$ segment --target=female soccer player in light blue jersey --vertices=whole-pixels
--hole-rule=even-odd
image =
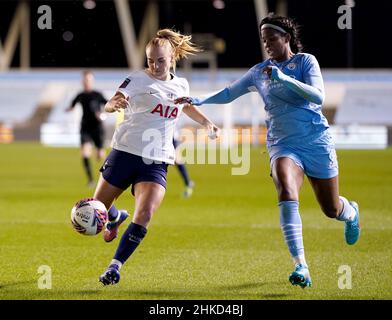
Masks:
[[[295,265],[295,270],[289,277],[289,281],[304,288],[312,284],[308,266],[305,259],[302,231],[302,224],[299,212],[299,193],[305,174],[309,179],[322,210],[326,216],[345,222],[345,241],[351,245],[358,241],[360,234],[358,205],[339,195],[338,174],[338,164],[333,142],[329,130],[328,122],[321,112],[321,106],[324,100],[324,86],[319,64],[313,55],[300,52],[302,47],[298,35],[298,27],[292,19],[270,14],[260,23],[260,35],[269,58],[253,67],[242,77],[226,88],[205,98],[184,97],[177,99],[178,103],[188,102],[195,105],[228,103],[241,96],[252,91],[257,91],[265,102],[267,134],[267,146],[270,158],[271,173],[278,195],[281,228],[287,245]]]

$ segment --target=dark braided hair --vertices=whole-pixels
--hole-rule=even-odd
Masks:
[[[290,46],[291,50],[295,53],[301,52],[303,48],[299,35],[300,31],[300,26],[291,18],[280,16],[273,13],[269,13],[268,16],[263,19],[262,20],[259,26],[259,31],[264,24],[272,24],[280,27],[284,29],[288,33],[289,33],[291,37],[290,42]]]

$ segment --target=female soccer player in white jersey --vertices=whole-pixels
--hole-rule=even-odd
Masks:
[[[190,41],[192,36],[186,36],[169,29],[158,30],[155,37],[146,45],[146,52],[148,68],[145,70],[133,72],[124,80],[113,97],[105,105],[105,112],[113,112],[124,109],[124,120],[115,131],[112,142],[112,150],[100,170],[101,176],[96,188],[94,198],[104,203],[109,210],[109,221],[104,232],[104,239],[108,242],[113,240],[117,235],[119,225],[129,216],[124,210],[116,210],[113,203],[122,193],[126,189],[132,185],[132,193],[135,197],[135,208],[132,222],[124,232],[114,256],[107,270],[101,275],[99,280],[105,285],[118,283],[120,276],[120,269],[136,248],[147,233],[147,227],[154,213],[160,205],[165,193],[167,168],[168,164],[174,164],[175,158],[175,152],[173,144],[173,136],[176,123],[182,111],[195,121],[203,125],[209,130],[220,132],[218,128],[195,107],[188,104],[174,104],[174,99],[181,96],[189,95],[189,86],[186,79],[177,77],[171,70],[175,70],[176,61],[189,55],[201,51]]]
[[[312,54],[300,53],[302,47],[298,35],[298,27],[292,19],[270,14],[260,23],[260,35],[269,58],[253,67],[241,78],[226,88],[204,99],[188,97],[176,99],[178,103],[188,102],[197,105],[212,103],[227,103],[251,91],[257,91],[263,99],[267,116],[266,120],[267,132],[267,146],[270,158],[271,173],[278,195],[281,228],[287,245],[295,265],[295,270],[289,277],[290,282],[303,288],[311,285],[311,279],[305,258],[302,234],[302,224],[299,212],[299,191],[303,183],[304,175],[308,177],[322,210],[327,217],[334,218],[345,222],[345,239],[348,244],[354,244],[358,239],[360,234],[358,205],[339,195],[338,178],[338,165],[333,142],[330,135],[328,122],[321,112],[321,106],[324,100],[324,91],[323,80],[317,60]]]

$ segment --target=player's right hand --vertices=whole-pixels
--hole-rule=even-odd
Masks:
[[[108,107],[105,107],[105,110],[109,112],[115,112],[115,111],[119,112],[122,110],[120,109],[125,109],[129,106],[129,102],[123,97],[125,96],[115,94],[115,96],[110,99],[108,103],[107,102]]]

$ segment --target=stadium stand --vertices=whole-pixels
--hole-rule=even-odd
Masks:
[[[41,91],[43,90],[44,84],[40,83],[36,84],[35,83],[17,82],[12,82],[0,81],[0,103],[1,107],[0,116],[0,121],[5,124],[12,125],[24,122],[32,116],[38,104]]]
[[[43,144],[78,146],[78,134],[81,111],[78,107],[71,113],[64,112],[77,92],[81,90],[80,77],[81,70],[54,70],[52,71],[33,71],[29,72],[11,71],[0,74],[0,119],[6,134],[2,141],[25,140],[40,140]],[[330,123],[338,125],[334,130],[344,141],[343,145],[372,136],[364,146],[372,145],[383,148],[388,142],[387,135],[391,136],[391,132],[392,120],[385,115],[389,114],[392,88],[392,72],[386,71],[371,72],[367,71],[357,71],[323,70],[326,94],[323,111]],[[257,94],[248,94],[227,105],[203,106],[203,111],[216,123],[223,128],[251,128],[254,144],[263,143],[265,113],[262,107],[263,103]],[[192,95],[202,95],[222,88],[240,77],[247,70],[222,70],[213,74],[207,71],[194,71],[188,75]],[[130,72],[125,69],[120,70],[93,71],[96,79],[95,86],[108,98],[112,95],[123,78]],[[107,129],[107,142],[109,141],[116,123],[116,115],[109,115],[105,125]],[[192,120],[185,117],[181,117],[179,127],[192,127]],[[180,69],[177,73],[182,77],[185,73]],[[361,139],[351,137],[360,134]],[[376,124],[383,127],[371,127]],[[365,125],[365,132],[360,128]],[[364,109],[368,110],[365,116]]]

